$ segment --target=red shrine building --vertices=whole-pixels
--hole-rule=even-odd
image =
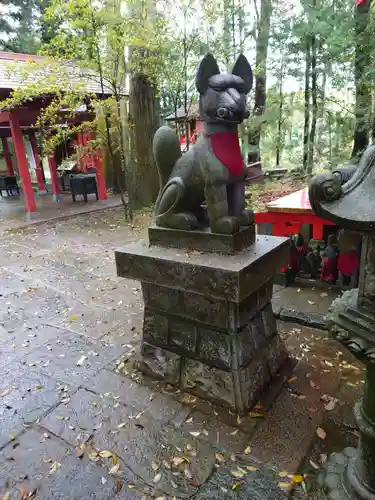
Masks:
[[[179,137],[181,149],[183,151],[185,150],[188,144],[194,144],[198,136],[203,130],[203,122],[200,117],[199,108],[199,103],[193,103],[188,106],[187,112],[185,111],[185,107],[183,106],[178,109],[176,113],[169,114],[165,119],[171,126],[176,125],[177,131]]]
[[[17,74],[18,66],[21,74],[23,65],[30,60],[43,63],[44,57],[7,52],[0,52],[0,134],[6,168],[7,172],[0,172],[0,174],[19,177],[27,214],[32,217],[37,211],[33,182],[37,184],[37,192],[43,194],[47,192],[43,163],[39,153],[37,135],[41,131],[36,124],[41,111],[45,107],[51,102],[53,95],[42,95],[34,98],[23,105],[11,110],[1,110],[1,101],[9,98],[13,90],[22,86],[21,77]],[[93,135],[80,133],[65,147],[65,153],[69,150],[69,154],[76,152],[77,156],[75,170],[82,173],[90,171],[95,172],[97,188],[98,200],[105,200],[107,196],[106,191],[105,177],[103,169],[102,158],[100,151],[88,154],[83,154],[84,149],[88,142],[93,139]],[[61,195],[61,187],[57,168],[65,156],[60,146],[48,159],[48,167],[51,187],[49,189],[57,202]],[[64,128],[92,120],[93,116],[87,110],[84,104],[74,114],[74,118],[68,117],[66,111],[60,109],[60,126]],[[94,79],[90,79],[82,83],[89,94],[95,93],[99,97],[105,98],[111,95],[110,91],[104,95],[98,82]],[[34,180],[30,173],[29,163],[30,157],[35,171]],[[14,151],[13,160],[10,149]],[[72,73],[72,80],[77,78]]]

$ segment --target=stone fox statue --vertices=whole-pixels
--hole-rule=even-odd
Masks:
[[[167,126],[163,126],[156,132],[153,143],[154,158],[157,164],[161,187],[156,204],[156,225],[164,227],[185,230],[195,229],[207,223],[202,205],[205,200],[209,225],[213,233],[229,234],[237,232],[241,226],[249,226],[253,224],[253,213],[245,210],[245,193],[244,182],[247,171],[240,150],[238,135],[238,126],[249,114],[246,108],[246,95],[250,92],[253,82],[252,70],[245,56],[240,55],[230,73],[221,73],[214,57],[210,53],[202,60],[197,73],[196,84],[200,97],[200,114],[204,122],[204,131],[189,151],[182,155],[177,134]]]

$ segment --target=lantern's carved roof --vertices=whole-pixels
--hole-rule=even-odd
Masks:
[[[309,187],[309,193],[310,203],[313,210],[318,216],[331,222],[345,229],[362,232],[375,232],[375,144],[366,149],[360,160],[359,164],[351,178],[343,184],[341,182],[341,176],[334,172],[325,174],[321,174],[314,178]]]

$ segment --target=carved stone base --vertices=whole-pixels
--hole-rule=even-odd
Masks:
[[[149,241],[151,245],[156,245],[164,247],[169,247],[209,252],[216,252],[226,254],[232,254],[250,246],[255,241],[255,226],[244,227],[234,234],[222,234],[212,233],[209,227],[198,230],[188,231],[165,228],[154,225],[149,227],[148,231]]]
[[[333,454],[329,459],[326,466],[325,474],[323,479],[325,487],[327,491],[329,500],[375,500],[375,491],[372,492],[362,485],[356,476],[354,466],[357,454],[357,449],[349,447],[343,450],[343,452]]]
[[[251,408],[287,359],[287,351],[279,337],[271,304],[274,273],[287,261],[289,248],[287,239],[271,237],[259,237],[253,246],[235,255],[201,254],[186,253],[176,249],[136,244],[116,253],[117,275],[141,280],[145,306],[143,332],[141,370],[154,377],[161,378],[190,392],[230,407],[238,413],[242,413]]]

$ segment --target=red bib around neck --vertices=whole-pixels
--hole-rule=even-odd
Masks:
[[[243,171],[243,159],[241,153],[238,135],[238,132],[222,132],[211,134],[207,134],[210,139],[211,146],[215,155],[221,162],[228,169],[232,175],[240,175]]]

